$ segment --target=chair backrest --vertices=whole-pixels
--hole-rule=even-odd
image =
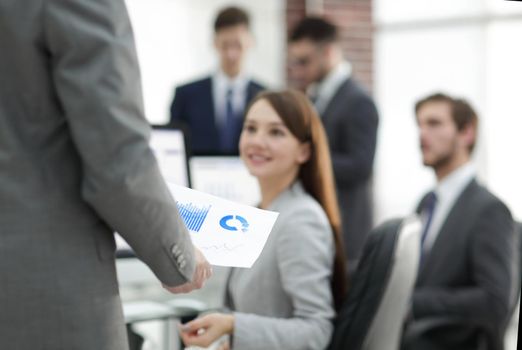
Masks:
[[[518,247],[518,264],[514,270],[515,289],[512,298],[511,312],[510,315],[509,320],[506,325],[506,331],[503,338],[504,346],[505,349],[511,349],[516,347],[517,332],[519,324],[519,320],[521,309],[521,299],[522,277],[522,222],[515,222],[518,244],[517,249]]]
[[[520,304],[522,288],[522,222],[515,222],[515,228],[517,233],[516,237],[518,245],[517,248],[516,265],[514,272],[515,277],[514,280],[516,281],[515,288],[512,298],[512,306],[510,318],[510,324],[514,319],[518,320],[520,311]]]
[[[329,350],[349,349],[354,350],[387,350],[398,349],[402,327],[417,274],[417,269],[420,250],[420,235],[421,225],[419,220],[416,216],[405,219],[395,219],[386,222],[372,231],[365,246],[361,260],[355,273],[347,299],[337,317]]]
[[[513,280],[515,281],[514,290],[512,293],[512,313],[516,312],[517,305],[520,298],[522,281],[522,222],[515,222],[515,230],[516,235],[515,240],[517,244],[516,250],[514,258],[515,264],[513,271],[514,276]]]

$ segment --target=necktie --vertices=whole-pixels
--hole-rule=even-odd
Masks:
[[[425,256],[425,251],[424,247],[425,241],[431,225],[434,213],[437,200],[436,194],[432,191],[432,192],[428,193],[424,201],[422,208],[422,212],[425,216],[425,221],[421,237],[421,253],[419,266],[422,266]]]
[[[236,146],[237,141],[235,136],[238,122],[237,118],[234,112],[232,100],[233,96],[233,92],[231,88],[227,89],[226,102],[225,119],[221,129],[221,134],[220,147],[222,152],[228,153],[232,152],[236,149],[237,145]]]

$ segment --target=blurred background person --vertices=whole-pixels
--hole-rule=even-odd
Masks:
[[[227,7],[219,12],[214,23],[214,45],[219,58],[219,68],[212,75],[176,88],[174,99],[171,105],[170,114],[170,122],[181,122],[188,126],[191,149],[194,154],[238,154],[238,142],[243,120],[244,110],[251,99],[264,88],[261,84],[251,79],[244,70],[244,62],[249,50],[253,43],[253,39],[250,30],[249,16],[244,10],[237,7]]]
[[[327,20],[317,17],[307,17],[297,23],[290,35],[289,44],[290,70],[291,77],[308,95],[313,102],[321,118],[328,137],[342,218],[343,235],[349,270],[354,271],[367,235],[373,225],[372,204],[372,171],[375,152],[378,122],[378,114],[373,100],[353,77],[351,64],[344,59],[338,40],[337,28]]]
[[[251,269],[233,268],[229,277],[226,289],[226,304],[233,312],[229,314],[209,314],[182,326],[182,337],[186,345],[206,346],[226,334],[233,334],[232,349],[326,349],[333,329],[332,320],[345,295],[345,277],[342,238],[340,234],[340,222],[326,137],[319,118],[304,94],[293,89],[281,92],[266,92],[257,97],[247,113],[240,141],[241,156],[252,175],[258,179],[262,194],[260,208],[277,211],[280,215],[260,257]]]
[[[128,347],[115,267],[114,229],[119,232],[171,292],[186,292],[200,287],[210,275],[210,267],[199,251],[193,247],[190,237],[148,145],[149,127],[143,112],[139,71],[132,32],[124,2],[120,0],[26,1],[23,8],[13,2],[1,2],[0,9],[0,175],[0,329],[1,347],[7,349],[81,349],[122,350]]]
[[[520,270],[518,263],[518,247],[513,219],[506,205],[476,181],[476,170],[470,159],[477,140],[478,116],[470,105],[464,100],[439,93],[422,98],[415,106],[423,163],[434,171],[437,181],[436,187],[424,197],[417,209],[423,220],[419,273],[412,299],[411,314],[406,327],[415,327],[415,323],[435,318],[453,318],[461,322],[411,340],[406,349],[478,349],[479,329],[491,329],[499,345],[503,342],[504,333],[514,305]]]

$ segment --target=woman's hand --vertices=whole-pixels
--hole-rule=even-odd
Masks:
[[[214,313],[199,318],[180,326],[180,335],[185,345],[190,346],[194,346],[207,347],[224,335],[233,333],[234,323],[234,316],[230,314],[224,314]]]

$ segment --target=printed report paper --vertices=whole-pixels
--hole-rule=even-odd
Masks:
[[[177,203],[179,211],[191,235],[193,243],[204,255],[211,265],[238,267],[250,268],[260,255],[279,213],[260,209],[237,203],[184,187],[168,183],[169,188]]]

